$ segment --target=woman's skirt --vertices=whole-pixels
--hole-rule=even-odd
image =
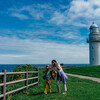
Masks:
[[[68,79],[67,75],[63,72],[65,71],[59,71],[61,72],[57,72],[57,80],[59,80],[63,81],[63,84],[65,84],[67,79]]]

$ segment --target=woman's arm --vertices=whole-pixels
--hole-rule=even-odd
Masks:
[[[44,69],[43,73],[45,73],[46,69]]]
[[[52,66],[51,69],[53,71],[55,71],[54,66]]]
[[[60,67],[56,64],[58,63],[55,63],[55,67],[59,70],[60,70]]]

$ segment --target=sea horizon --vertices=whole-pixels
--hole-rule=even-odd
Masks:
[[[0,72],[2,72],[2,70],[6,69],[7,71],[11,71],[18,66],[25,65],[27,64],[0,64]],[[89,66],[89,64],[64,64],[63,62],[63,67],[72,66],[79,66],[80,67],[85,66]],[[45,67],[46,65],[50,65],[51,67],[51,64],[29,64],[35,67]]]

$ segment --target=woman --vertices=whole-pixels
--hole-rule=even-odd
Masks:
[[[49,93],[51,93],[51,80],[50,67],[48,64],[43,72],[44,74],[45,72],[45,77],[44,78],[45,80],[44,93],[47,94],[47,84],[49,87]]]
[[[59,84],[60,80],[63,82],[64,90],[63,94],[66,94],[67,89],[66,85],[66,81],[68,78],[64,72],[61,66],[59,65],[61,64],[57,64],[56,60],[52,60],[52,65],[53,71],[54,69],[57,73],[57,87],[59,94],[61,92]]]

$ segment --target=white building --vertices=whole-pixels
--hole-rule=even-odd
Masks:
[[[90,65],[100,65],[100,35],[98,26],[95,24],[94,25],[94,21],[90,27],[89,39],[88,37],[87,42],[88,44],[89,42],[89,53],[90,61]]]

